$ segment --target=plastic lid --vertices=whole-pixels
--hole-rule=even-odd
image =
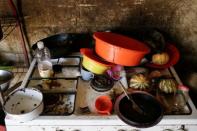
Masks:
[[[40,42],[37,42],[37,45],[38,49],[43,49],[44,47],[44,43],[42,41],[38,41]]]

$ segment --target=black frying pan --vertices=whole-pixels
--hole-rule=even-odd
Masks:
[[[132,95],[133,100],[135,101],[146,114],[140,114],[132,108],[132,104],[125,95],[125,94],[120,95],[116,100],[115,105],[115,111],[119,118],[127,124],[133,126],[140,128],[150,127],[155,125],[158,123],[159,123],[163,116],[163,109],[159,102],[157,101],[155,97],[154,97],[148,93],[141,91],[138,91],[130,93],[127,95]]]
[[[40,40],[38,41],[43,41],[46,47],[48,47],[50,51],[52,59],[53,58],[58,58],[66,56],[70,53],[75,52],[79,52],[80,47],[81,48],[90,47],[94,46],[92,44],[92,38],[90,34],[85,34],[67,33],[60,33],[62,34],[57,34]],[[32,48],[34,51],[37,47],[36,42],[32,47]]]

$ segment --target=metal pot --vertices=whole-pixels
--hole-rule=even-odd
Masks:
[[[158,123],[159,123],[163,116],[163,109],[159,102],[153,96],[148,93],[141,91],[134,91],[136,92],[128,93],[128,95],[132,95],[133,100],[142,108],[145,113],[145,116],[144,114],[140,114],[132,108],[132,105],[131,101],[129,101],[125,94],[120,95],[116,100],[115,105],[115,111],[119,118],[127,124],[133,126],[140,128],[150,127],[155,125]]]
[[[38,89],[32,88],[25,88],[17,90],[16,91],[9,95],[5,101],[4,105],[3,107],[4,111],[9,119],[12,119],[20,122],[24,122],[32,120],[39,116],[43,111],[44,107],[43,100],[43,95]]]
[[[2,91],[3,91],[7,90],[11,81],[13,77],[13,73],[5,70],[0,70],[0,87]]]

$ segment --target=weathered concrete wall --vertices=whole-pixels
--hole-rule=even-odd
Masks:
[[[177,46],[180,49],[183,60],[188,60],[191,62],[197,62],[196,58],[197,54],[197,27],[196,23],[197,19],[197,0],[128,0],[61,0],[18,0],[19,9],[23,13],[24,17],[25,27],[27,32],[27,36],[31,45],[40,39],[44,38],[50,35],[63,32],[90,32],[107,30],[112,29],[117,29],[134,32],[138,30],[142,30],[146,28],[151,28],[155,27],[163,31],[171,37],[171,39]],[[17,34],[17,32],[11,34],[8,39],[1,42],[1,46],[0,51],[9,52],[20,52],[22,51],[19,45]]]

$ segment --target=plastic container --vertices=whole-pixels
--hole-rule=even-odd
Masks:
[[[109,62],[114,63],[119,65],[128,66],[135,66],[139,65],[143,57],[150,52],[150,48],[141,42],[131,38],[121,35],[108,32],[96,32],[95,34],[94,32],[95,46],[95,50],[97,54],[98,55],[102,58]]]
[[[50,58],[51,57],[50,52],[48,48],[43,45],[45,44],[41,41],[37,43],[37,47],[38,47],[35,52],[35,56],[37,60],[38,64],[38,69],[39,73],[42,78],[48,78],[53,76],[53,66],[51,61]]]
[[[110,79],[105,76],[99,75],[95,75],[95,76],[90,82],[90,86],[89,88],[86,96],[87,104],[91,112],[96,113],[109,115],[111,110],[108,110],[108,112],[99,112],[97,107],[96,109],[96,100],[97,102],[97,106],[98,104],[98,99],[100,96],[105,97],[109,97],[112,101],[114,93],[113,90],[113,88],[114,82]]]
[[[104,115],[110,115],[111,113],[111,112],[113,105],[110,97],[108,96],[100,96],[96,99],[95,104],[95,106],[98,113]]]
[[[103,59],[98,57],[94,52],[92,49],[85,48],[81,48],[80,51],[83,55],[83,59],[82,64],[84,68],[96,74],[104,74],[106,71],[107,70],[111,68],[111,67],[115,65],[113,64],[108,62],[103,60]]]
[[[178,62],[180,58],[180,54],[178,49],[172,44],[167,44],[165,50],[165,52],[167,52],[170,58],[168,62],[168,63],[162,65],[158,65],[151,62],[147,63],[146,66],[149,67],[153,68],[162,69],[168,68],[174,65]]]
[[[35,51],[35,57],[37,60],[39,62],[47,59],[50,60],[51,58],[50,52],[48,48],[43,45],[45,44],[41,41],[40,41],[38,42],[37,43],[37,49]]]

